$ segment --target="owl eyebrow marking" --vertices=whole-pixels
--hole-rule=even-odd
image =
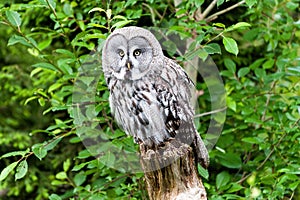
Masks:
[[[134,36],[136,37],[132,37],[131,40],[133,40],[137,38],[140,38],[138,39],[142,38],[149,43],[147,38],[143,36]]]
[[[132,37],[128,42],[128,46],[129,44],[129,42],[133,40],[140,39],[142,38],[147,43],[147,47],[144,47],[138,49],[142,51],[141,53],[142,53],[146,51],[145,49],[147,48],[152,49],[153,48],[151,44],[147,38],[143,36],[134,36],[136,37]]]

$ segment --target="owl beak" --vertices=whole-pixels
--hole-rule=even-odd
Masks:
[[[132,66],[131,62],[127,62],[126,64],[129,71],[132,67]]]

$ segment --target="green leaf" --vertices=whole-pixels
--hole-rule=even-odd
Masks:
[[[107,9],[109,10],[106,10],[106,15],[108,19],[111,19],[112,14],[112,10],[111,9]]]
[[[33,48],[28,48],[27,50],[29,54],[33,55],[34,57],[38,57],[39,55],[39,51],[37,49]]]
[[[135,3],[136,5],[137,0],[127,0],[125,5],[124,6],[124,7],[133,6]]]
[[[231,185],[230,189],[229,189],[225,192],[230,193],[234,193],[243,189],[244,187],[237,183],[231,182],[230,185]]]
[[[62,83],[55,83],[49,87],[48,92],[50,93],[56,90],[62,86]]]
[[[218,53],[216,54],[221,54],[221,49],[219,45],[220,44],[215,43],[211,43],[209,44],[204,46],[204,50],[209,54],[213,54]]]
[[[248,23],[244,22],[238,22],[238,23],[231,26],[226,29],[225,32],[227,32],[242,28],[248,27],[252,26]]]
[[[220,72],[221,75],[227,77],[231,78],[235,75],[233,74],[228,70],[224,70]]]
[[[31,47],[36,48],[37,48],[37,43],[32,37],[28,36],[26,36],[26,40],[28,40]],[[35,48],[35,50],[36,50],[36,49]]]
[[[55,177],[58,179],[62,180],[67,179],[67,175],[66,172],[61,172],[57,173]]]
[[[26,160],[22,160],[24,161],[21,161],[16,169],[15,180],[17,180],[23,178],[26,174],[28,170],[28,165]]]
[[[0,182],[4,180],[15,167],[17,166],[18,162],[17,160],[16,162],[14,162],[9,165],[2,170],[0,176]]]
[[[175,14],[176,17],[180,16],[188,12],[187,11],[187,10],[183,8],[178,8],[178,9]]]
[[[299,8],[299,2],[297,3],[290,1],[288,3],[287,1],[286,7],[291,10],[295,10],[295,9]]]
[[[265,69],[269,69],[273,67],[275,62],[275,60],[273,59],[269,59],[263,64],[263,68]]]
[[[48,98],[47,94],[41,89],[40,89],[35,92],[40,95],[41,95],[46,98]]]
[[[105,26],[94,23],[89,23],[88,26],[91,26],[100,28],[107,29],[107,27]]]
[[[26,105],[31,101],[38,98],[38,96],[33,96],[27,99],[26,100],[24,104],[25,105]]]
[[[33,45],[28,42],[24,37],[16,35],[13,35],[9,38],[7,46],[10,46],[15,44],[20,43],[26,46],[33,47]]]
[[[227,69],[233,74],[235,74],[236,70],[236,65],[231,59],[227,58],[224,59],[224,64]]]
[[[74,178],[74,182],[76,185],[77,186],[83,185],[81,184],[84,183],[86,179],[87,176],[83,173],[79,173],[77,174],[76,174]]]
[[[96,7],[92,9],[87,13],[91,14],[89,13],[97,11],[100,12],[105,12],[105,13],[107,12],[103,9],[99,7]]]
[[[296,76],[300,76],[300,66],[296,67],[288,67],[287,70],[292,74]]]
[[[43,63],[38,63],[31,66],[36,67],[37,67],[45,69],[54,70],[52,71],[57,71],[58,72],[57,68],[53,65],[49,63],[47,63],[41,62]]]
[[[186,60],[191,60],[195,58],[197,56],[201,58],[202,60],[206,60],[206,57],[207,59],[208,53],[206,51],[201,48],[197,48],[196,50],[192,50],[186,53],[185,56]]]
[[[198,171],[201,177],[206,178],[204,179],[208,180],[209,176],[208,170],[204,168],[199,164],[196,166],[198,167]]]
[[[77,157],[77,158],[82,159],[83,159],[87,158],[91,156],[91,153],[86,149],[81,151],[80,151],[78,156]]]
[[[246,0],[246,4],[251,8],[253,5],[257,3],[257,0]]]
[[[244,142],[246,142],[252,144],[258,144],[262,143],[262,139],[261,139],[257,137],[245,137],[241,140]]]
[[[250,42],[256,42],[255,39],[257,39],[257,38],[260,33],[261,29],[257,28],[251,28],[251,29],[244,33],[243,38],[244,39]]]
[[[226,26],[224,24],[220,23],[213,23],[212,26],[221,27],[219,28],[224,28],[225,30]]]
[[[219,189],[223,186],[227,185],[229,182],[231,178],[230,174],[226,171],[222,171],[224,172],[219,173],[216,178],[216,185],[217,189]]]
[[[259,65],[260,67],[263,62],[264,62],[265,58],[262,58],[258,59],[252,63],[249,67],[249,68],[253,70],[259,67]]]
[[[55,194],[52,194],[49,196],[49,200],[62,200],[62,199],[59,195]]]
[[[229,108],[235,112],[236,112],[236,101],[234,101],[234,99],[229,96],[227,96],[226,99],[226,103],[228,107]]]
[[[67,181],[59,180],[53,180],[52,182],[51,180],[51,185],[65,185],[69,183]]]
[[[195,4],[196,8],[200,8],[204,2],[204,0],[198,0],[194,2],[196,3]]]
[[[110,167],[114,165],[115,161],[115,159],[116,159],[114,154],[109,151],[107,152],[102,156],[101,155],[100,161],[106,165]]]
[[[73,14],[73,10],[71,4],[67,3],[65,3],[63,7],[63,10],[65,14],[69,16]]]
[[[13,156],[22,156],[22,157],[28,153],[30,151],[12,151],[14,152],[10,152],[5,154],[0,157],[1,158],[5,158]]]
[[[256,172],[252,172],[251,176],[248,177],[246,181],[250,186],[254,186],[256,182],[256,176],[257,178]]]
[[[70,59],[60,59],[57,61],[57,65],[60,70],[65,74],[71,74],[73,73],[73,69],[72,68],[68,63],[72,62],[74,60]]]
[[[42,4],[48,7],[52,10],[55,10],[56,6],[56,2],[55,4],[54,0],[39,0]]]
[[[204,62],[208,56],[208,54],[205,50],[201,49],[200,50],[198,53],[199,58],[201,58]]]
[[[114,20],[115,19],[119,19],[123,21],[126,21],[128,19],[126,17],[119,15],[114,16],[112,19]]]
[[[170,40],[166,40],[168,41],[165,41],[162,43],[163,47],[163,49],[167,51],[169,55],[173,56],[173,54],[174,56],[177,50],[176,45],[176,44]]]
[[[43,97],[39,97],[41,98],[38,98],[39,105],[42,107],[45,105],[45,101]]]
[[[250,72],[250,69],[247,67],[243,67],[245,68],[240,68],[238,72],[238,77],[241,78],[239,77],[244,77],[246,75]]]
[[[15,11],[7,10],[6,13],[7,18],[10,23],[14,26],[19,27],[21,25],[22,21],[19,13]]]
[[[86,163],[82,163],[78,165],[75,165],[72,170],[73,171],[78,171],[84,167],[91,162],[84,162]]]
[[[71,58],[76,59],[76,56],[74,55],[75,54],[70,51],[65,49],[56,49],[55,52],[66,55],[67,56]]]
[[[123,20],[125,21],[120,21],[114,24],[111,28],[120,28],[134,21],[132,20]]]
[[[62,137],[58,137],[60,138],[57,138],[50,140],[50,142],[45,145],[44,148],[48,151],[53,149],[62,139]]]
[[[66,172],[69,170],[71,163],[70,159],[68,158],[65,162],[64,160],[63,166],[63,170]]]
[[[300,180],[293,182],[290,184],[289,184],[288,188],[292,189],[290,190],[295,190],[300,184]]]
[[[32,70],[30,74],[30,77],[32,77],[42,71],[42,69],[40,68],[36,68]],[[25,103],[25,105],[26,105],[26,104]]]
[[[223,4],[225,0],[217,0],[217,7],[218,7]]]
[[[243,120],[247,123],[260,124],[262,124],[262,121],[261,120],[257,115],[253,114],[248,117],[244,119],[246,120]]]
[[[254,72],[257,77],[262,79],[266,77],[266,71],[264,69],[260,68],[256,68],[254,71]]]
[[[38,45],[37,45],[40,50],[42,50],[46,48],[50,45],[51,45],[52,41],[52,38],[50,37],[48,38],[47,39],[43,41],[38,43]]]
[[[240,158],[240,155],[232,153],[224,153],[226,154],[222,154],[218,155],[220,164],[221,164],[226,167],[236,169],[240,168],[242,166],[242,162]]]
[[[85,21],[80,20],[82,21],[77,21],[78,24],[81,30],[84,31],[86,30],[86,26],[84,22]]]
[[[223,43],[226,50],[227,51],[230,53],[235,54],[233,55],[237,55],[239,51],[238,48],[236,41],[234,39],[227,37],[223,37]]]
[[[32,150],[36,157],[40,159],[41,160],[47,155],[47,151],[44,146],[45,145],[41,143],[37,143],[39,144],[36,144],[32,146]]]

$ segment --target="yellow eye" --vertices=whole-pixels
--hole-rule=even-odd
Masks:
[[[134,56],[139,56],[141,54],[141,50],[139,49],[138,49],[133,52]]]
[[[121,50],[117,53],[122,57],[125,55],[125,54],[123,50]]]

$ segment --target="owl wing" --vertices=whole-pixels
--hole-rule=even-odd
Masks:
[[[195,153],[197,162],[200,162],[203,167],[207,168],[209,164],[208,152],[202,140],[195,127],[194,122],[194,110],[191,104],[192,100],[192,96],[194,85],[192,81],[181,67],[174,61],[165,57],[165,66],[161,74],[161,81],[168,85],[168,87],[163,87],[164,84],[158,85],[158,98],[164,108],[165,112],[163,113],[165,120],[165,124],[167,131],[171,137],[174,137],[184,143],[191,145]]]
[[[165,65],[160,75],[160,79],[156,81],[155,86],[157,93],[157,98],[164,110],[163,114],[165,122],[165,127],[167,131],[171,137],[175,137],[188,144],[192,144],[196,130],[193,121],[194,111],[190,103],[191,103],[193,84],[191,80],[182,68],[174,61],[165,57],[164,65]]]

